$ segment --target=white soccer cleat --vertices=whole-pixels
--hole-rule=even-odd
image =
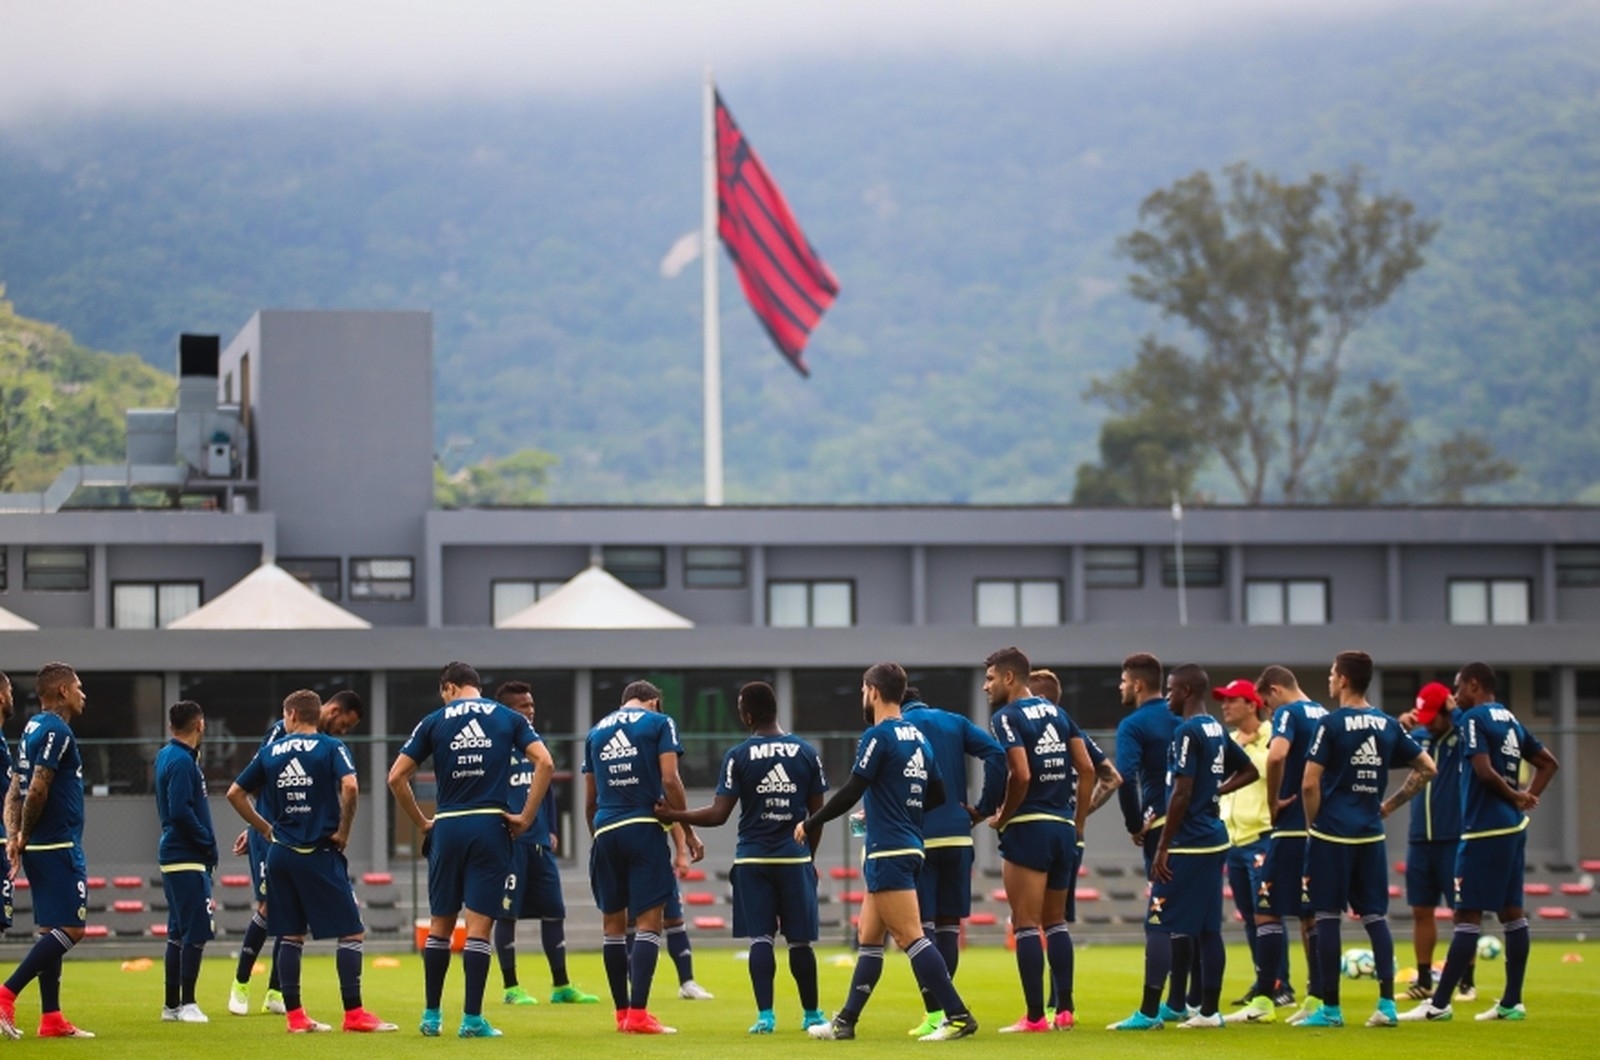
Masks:
[[[176,1020],[183,1023],[200,1024],[208,1023],[209,1019],[199,1007],[197,1003],[190,1002],[179,1007],[176,1014]]]
[[[678,993],[679,999],[692,1000],[714,1000],[714,995],[701,986],[695,981],[691,979],[681,984]]]
[[[175,1022],[179,1020],[179,1014],[181,1006],[178,1008],[163,1006],[161,1010],[160,1020],[164,1022]]]
[[[1196,1012],[1182,1022],[1177,1024],[1177,1029],[1219,1029],[1225,1026],[1224,1019],[1219,1013],[1208,1016]]]
[[[245,1016],[249,1014],[250,1004],[249,984],[236,981],[231,984],[227,1005],[230,1014],[238,1016]]]
[[[1403,1022],[1442,1022],[1452,1020],[1453,1012],[1449,1005],[1442,1008],[1436,1008],[1431,1001],[1426,1001],[1416,1007],[1398,1015],[1397,1020]]]

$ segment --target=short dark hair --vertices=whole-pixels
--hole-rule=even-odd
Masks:
[[[197,702],[190,700],[182,700],[173,704],[169,709],[169,723],[171,730],[175,733],[182,733],[190,731],[198,720],[203,717],[203,708]]]
[[[1374,670],[1373,660],[1369,654],[1363,651],[1351,650],[1338,653],[1334,661],[1334,671],[1345,679],[1352,691],[1358,694],[1365,694],[1371,682]]]
[[[1126,656],[1120,669],[1128,676],[1141,682],[1150,689],[1160,690],[1162,685],[1163,667],[1159,660],[1151,654],[1141,652]]]
[[[872,665],[863,674],[863,684],[878,691],[879,695],[888,703],[902,703],[908,683],[907,674],[900,664],[892,662],[880,662]]]
[[[65,662],[47,662],[36,674],[35,693],[42,702],[53,698],[77,676],[75,670]]]
[[[1457,674],[1462,683],[1469,680],[1474,682],[1485,692],[1495,696],[1497,692],[1497,676],[1492,667],[1483,662],[1475,661],[1463,666]]]
[[[1197,664],[1187,663],[1174,668],[1170,675],[1173,686],[1182,686],[1190,695],[1198,694],[1205,695],[1211,687],[1208,673]]]
[[[5,687],[10,685],[11,683],[9,676],[1,670],[0,673],[0,687]]]
[[[774,689],[767,682],[755,681],[744,685],[738,690],[737,701],[740,709],[757,725],[765,725],[777,720],[777,701]]]
[[[1273,664],[1265,667],[1255,682],[1256,689],[1258,694],[1264,695],[1269,688],[1275,687],[1287,690],[1298,688],[1298,680],[1295,674],[1285,666],[1277,664]]]
[[[353,713],[359,718],[364,717],[364,700],[358,693],[350,689],[343,689],[333,694],[327,702],[338,704],[340,711]]]
[[[921,701],[921,696],[920,689],[915,686],[908,685],[904,693],[904,698],[902,702]]]
[[[651,682],[644,680],[636,680],[627,684],[623,690],[620,702],[625,703],[635,700],[642,702],[659,702],[664,699],[661,690]]]
[[[508,696],[526,694],[532,697],[532,687],[527,682],[519,680],[504,681],[495,691],[494,698],[503,704]]]
[[[470,665],[459,661],[452,661],[442,669],[439,679],[439,686],[442,690],[447,685],[451,684],[461,687],[482,687],[482,680],[477,670]]]
[[[291,692],[284,700],[284,710],[292,715],[297,722],[304,724],[315,724],[319,721],[322,704],[321,696],[307,688]]]
[[[1018,648],[1011,646],[992,652],[985,660],[985,668],[994,668],[997,672],[1008,673],[1020,682],[1026,682],[1032,666],[1026,655]]]
[[[1063,690],[1059,677],[1052,671],[1048,669],[1035,669],[1028,674],[1028,685],[1031,692],[1059,706]]]

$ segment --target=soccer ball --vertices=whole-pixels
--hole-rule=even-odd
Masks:
[[[1342,955],[1341,968],[1345,977],[1352,980],[1373,976],[1375,972],[1375,959],[1373,954],[1370,950],[1360,949],[1349,949]]]
[[[1477,945],[1477,952],[1480,960],[1491,961],[1499,959],[1503,951],[1502,941],[1494,936],[1484,935],[1480,939]]]

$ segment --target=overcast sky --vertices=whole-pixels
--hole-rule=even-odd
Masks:
[[[247,0],[0,0],[0,121],[34,119],[64,110],[166,107],[175,103],[244,106],[536,92],[631,90],[694,76],[709,62],[727,74],[797,59],[894,57],[902,55],[1090,55],[1132,49],[1160,48],[1210,34],[1237,36],[1288,22],[1358,17],[1404,0]]]

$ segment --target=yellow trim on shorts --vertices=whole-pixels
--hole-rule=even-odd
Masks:
[[[60,843],[46,844],[29,844],[23,847],[23,850],[29,852],[38,852],[65,849],[71,849],[78,845],[75,842],[69,841]]]
[[[1269,838],[1273,839],[1284,838],[1305,838],[1309,836],[1308,830],[1275,830],[1269,833]]]
[[[163,864],[159,866],[160,871],[164,873],[175,872],[203,872],[208,871],[207,866],[201,863],[173,863],[169,864]]]
[[[646,823],[656,825],[664,830],[670,830],[671,826],[652,817],[638,817],[612,822],[595,830],[594,836],[628,825]]]
[[[1384,841],[1386,836],[1382,833],[1375,836],[1354,838],[1333,836],[1322,833],[1312,828],[1309,832],[1310,837],[1343,845],[1367,845]]]
[[[806,857],[735,857],[733,864],[805,864],[811,862],[812,858],[808,856]]]
[[[1219,853],[1230,849],[1230,844],[1222,844],[1224,845],[1204,848],[1168,848],[1169,855],[1174,854],[1197,855]]]
[[[924,850],[931,849],[947,848],[970,847],[975,846],[972,836],[964,836],[924,838]]]
[[[1151,820],[1148,826],[1148,830],[1153,830],[1161,827],[1165,824],[1167,819],[1166,815],[1162,815]]]
[[[479,808],[472,809],[437,812],[433,815],[435,820],[461,817],[471,815],[501,815],[509,811],[496,808]]]
[[[1011,817],[1000,830],[1002,832],[1014,824],[1046,821],[1050,821],[1076,825],[1073,820],[1056,815],[1043,813],[1034,813]]]
[[[882,851],[867,854],[866,858],[870,859],[886,857],[914,855],[920,857],[925,856],[922,849],[914,848],[906,848]]]
[[[1462,834],[1461,839],[1468,840],[1497,837],[1515,834],[1524,831],[1528,826],[1529,820],[1525,815],[1520,823],[1514,827]]]
[[[309,855],[314,853],[319,849],[315,846],[303,847],[295,846],[281,841],[274,837],[269,841],[274,845],[290,850],[295,853],[303,855]]]

